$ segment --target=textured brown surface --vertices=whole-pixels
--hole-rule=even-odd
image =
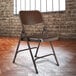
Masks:
[[[60,25],[59,34],[60,32],[60,37],[63,38],[76,38],[76,0],[66,0],[66,11],[60,12],[61,13],[57,12],[52,13],[52,12],[47,14],[43,14],[43,15],[45,22],[49,24],[48,27],[49,32],[54,31],[52,32],[56,32],[57,31],[58,33],[58,28]],[[18,16],[13,15],[13,0],[0,0],[0,36],[19,36],[21,30],[20,21]],[[34,27],[32,27],[32,30],[30,26],[31,31],[29,32],[32,32],[36,30],[36,28]]]
[[[39,72],[39,73],[40,74],[36,75],[35,72],[31,59],[30,55],[28,51],[24,52],[18,54],[16,61],[16,64],[13,64],[12,62],[15,52],[16,47],[18,42],[18,38],[1,37],[0,37],[0,76],[72,76],[76,76],[76,42],[75,40],[71,40],[57,41],[53,42],[54,47],[60,64],[59,68],[57,65],[56,67],[55,61],[53,57],[54,56],[50,56],[37,61],[37,65]],[[39,51],[38,56],[51,52],[51,50],[49,46],[51,46],[47,43],[42,43]],[[27,47],[26,45],[26,41],[25,43],[23,42],[22,42],[20,48],[21,49]],[[36,46],[37,44],[38,43],[33,43],[35,42],[31,43],[32,46]],[[35,50],[31,51],[34,53],[35,53]]]

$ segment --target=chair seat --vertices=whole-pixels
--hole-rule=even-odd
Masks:
[[[30,40],[28,41],[38,41],[45,42],[46,40],[46,42],[50,41],[57,40],[59,39],[57,35],[55,34],[48,34],[50,35],[45,34],[47,35],[43,34],[45,35],[39,34],[33,34],[35,35],[28,36],[26,37]]]

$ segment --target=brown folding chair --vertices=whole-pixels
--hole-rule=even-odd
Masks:
[[[58,67],[59,65],[54,49],[53,46],[51,42],[55,40],[58,40],[58,38],[57,34],[50,34],[48,35],[44,33],[46,30],[46,24],[45,24],[41,13],[40,12],[35,10],[36,11],[20,11],[19,16],[20,14],[20,18],[22,25],[22,30],[20,38],[18,44],[15,55],[13,61],[14,64],[15,62],[15,60],[18,53],[22,51],[29,50],[33,63],[37,74],[38,72],[35,61],[38,59],[42,58],[47,56],[54,55],[57,65]],[[50,54],[39,57],[37,55],[39,47],[41,42],[49,42],[51,46],[53,53],[54,54]],[[25,26],[31,25],[29,26],[33,25],[33,27],[36,23],[37,25],[39,23],[43,23],[44,25],[42,32],[38,34],[34,33],[36,34],[27,35],[25,30]],[[24,39],[27,43],[28,47],[28,49],[19,50],[20,41],[23,41]],[[29,42],[31,41],[38,42],[38,47],[30,47],[30,43]],[[31,49],[35,49],[33,48],[38,48],[36,49],[35,58],[33,56]]]

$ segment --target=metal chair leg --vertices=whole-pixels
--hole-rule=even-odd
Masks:
[[[35,60],[32,53],[29,42],[28,40],[27,43],[30,53],[32,59],[36,72],[37,75],[38,73],[37,67],[35,61]]]
[[[14,64],[17,56],[17,55],[20,43],[20,40],[19,40],[16,51],[13,61]]]
[[[39,46],[40,48],[40,43],[42,42],[39,42],[35,55],[35,57],[37,57]]]
[[[55,58],[57,65],[58,67],[59,65],[59,63],[56,56],[52,43],[50,42],[51,47]]]

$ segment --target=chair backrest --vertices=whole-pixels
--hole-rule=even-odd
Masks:
[[[43,20],[42,16],[40,12],[35,10],[36,11],[20,11],[20,13],[19,13],[22,24],[27,25],[31,25],[39,23],[42,23],[43,21]]]

